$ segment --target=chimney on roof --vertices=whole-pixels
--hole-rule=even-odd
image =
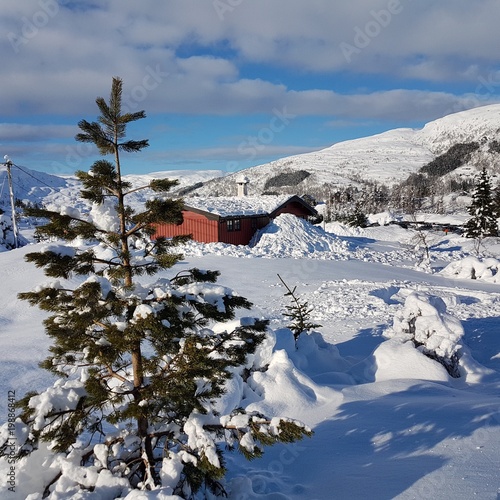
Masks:
[[[244,175],[242,174],[237,177],[236,181],[238,188],[238,192],[237,196],[239,197],[243,197],[248,195],[248,190],[247,186],[249,182],[249,179]]]

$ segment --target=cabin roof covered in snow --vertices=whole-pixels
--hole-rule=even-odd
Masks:
[[[244,216],[265,215],[270,214],[290,200],[297,199],[307,205],[302,199],[296,196],[285,195],[281,196],[266,195],[266,196],[223,197],[194,197],[185,200],[186,209],[193,209],[221,217]]]

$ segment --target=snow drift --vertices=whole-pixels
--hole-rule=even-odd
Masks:
[[[313,225],[307,221],[290,214],[282,214],[272,221],[262,230],[257,232],[250,244],[256,254],[274,257],[284,256],[297,258],[304,257],[313,257],[319,254],[328,254],[330,258],[345,258],[349,249],[348,244],[335,236],[325,232],[322,228]]]
[[[181,247],[184,256],[220,255],[220,256],[272,258],[304,258],[336,260],[347,260],[355,251],[347,241],[340,238],[305,220],[290,214],[282,214],[256,233],[248,246],[241,245],[237,246],[223,243],[199,243],[192,240]]]

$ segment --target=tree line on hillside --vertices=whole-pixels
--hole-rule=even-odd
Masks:
[[[354,226],[364,226],[367,222],[366,214],[382,212],[389,209],[394,210],[400,210],[407,214],[415,214],[418,210],[425,209],[440,213],[444,206],[443,200],[444,194],[436,189],[431,192],[419,184],[419,179],[424,178],[423,174],[412,174],[408,179],[390,189],[385,186],[372,183],[361,189],[352,185],[328,194],[327,201],[326,221],[336,220]],[[470,217],[464,228],[464,236],[474,238],[482,238],[488,236],[498,236],[497,220],[500,216],[500,184],[493,188],[492,179],[484,166],[477,178],[460,182],[449,182],[449,187],[454,193],[458,188],[462,194],[470,194],[472,200],[467,208]],[[443,187],[444,182],[432,184],[435,189],[438,185]]]
[[[471,161],[473,153],[477,151],[482,145],[478,142],[454,144],[445,152],[428,163],[399,183],[389,186],[377,182],[367,181],[359,176],[350,176],[351,183],[343,187],[327,184],[320,187],[306,186],[307,196],[312,199],[325,201],[327,206],[325,218],[328,222],[334,220],[350,223],[357,225],[364,222],[362,214],[377,213],[389,210],[410,213],[422,210],[438,213],[444,213],[450,200],[444,200],[449,194],[454,198],[471,195],[476,185],[476,180],[471,176],[453,175],[453,172]],[[500,153],[500,141],[489,141],[488,146],[489,153]],[[493,169],[494,165],[488,165],[488,168]],[[282,179],[277,175],[275,179]]]
[[[477,143],[459,145],[451,148],[447,154],[442,155],[423,167],[417,172],[409,175],[406,179],[390,187],[374,182],[368,182],[358,179],[355,185],[340,187],[327,186],[310,194],[316,199],[324,199],[327,205],[325,220],[330,221],[334,220],[351,223],[362,219],[359,214],[379,213],[385,211],[393,211],[407,213],[413,213],[423,210],[435,213],[445,213],[450,203],[450,199],[445,200],[448,195],[452,200],[462,196],[471,196],[477,187],[479,181],[478,176],[472,177],[453,176],[448,174],[470,159],[470,154],[477,149]],[[492,189],[493,200],[497,200],[499,195],[498,189]],[[434,171],[430,170],[430,165],[445,165]],[[454,168],[450,168],[452,160],[456,161]],[[492,184],[491,176],[488,176],[488,183]],[[487,172],[487,167],[483,166],[482,171]],[[494,148],[494,140],[489,146]]]

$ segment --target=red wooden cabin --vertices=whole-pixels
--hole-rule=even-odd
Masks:
[[[263,228],[273,219],[283,213],[290,213],[302,218],[318,217],[316,210],[301,198],[297,196],[243,196],[237,197],[190,198],[187,202],[183,214],[183,223],[178,225],[172,224],[157,224],[155,237],[168,237],[191,234],[194,240],[202,243],[220,242],[238,245],[248,245],[257,230]]]

